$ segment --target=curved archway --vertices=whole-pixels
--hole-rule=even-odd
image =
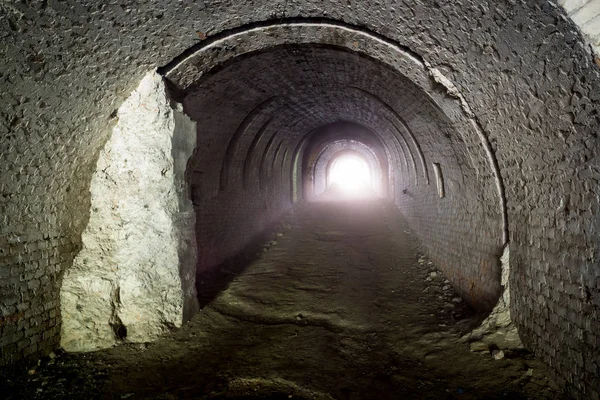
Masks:
[[[382,165],[382,161],[378,159],[371,149],[359,142],[346,140],[340,140],[330,144],[322,151],[314,165],[313,172],[314,176],[313,183],[314,183],[313,196],[320,196],[329,188],[332,182],[331,177],[333,163],[341,157],[346,156],[353,155],[362,159],[367,165],[370,173],[369,186],[378,196],[384,197],[388,191],[387,184],[389,181],[386,173],[387,169]]]
[[[237,28],[229,32],[225,32],[191,49],[188,53],[161,69],[162,73],[181,90],[187,90],[211,71],[208,75],[217,73],[213,68],[224,68],[231,60],[241,57],[248,57],[255,53],[266,49],[299,44],[316,44],[320,46],[335,46],[367,55],[405,74],[412,84],[416,83],[427,96],[427,101],[447,118],[462,126],[461,134],[471,133],[476,140],[465,140],[475,168],[482,168],[481,162],[474,161],[475,154],[484,149],[483,159],[494,178],[493,185],[496,189],[499,208],[502,218],[502,241],[504,245],[508,240],[508,221],[503,183],[491,145],[479,123],[475,120],[466,100],[461,96],[452,82],[438,70],[427,65],[415,53],[400,46],[383,36],[375,34],[367,30],[335,21],[315,22],[308,20],[291,20],[285,23],[268,21],[255,25]],[[387,103],[365,90],[358,90],[381,103],[394,119],[398,120],[409,136],[420,159],[426,183],[429,183],[427,166],[418,141],[398,114]],[[453,98],[445,96],[446,92],[452,94]],[[216,52],[210,50],[215,48],[220,50]]]
[[[372,197],[375,193],[375,186],[378,182],[377,177],[377,171],[372,169],[373,165],[367,160],[363,154],[357,151],[347,150],[333,156],[326,168],[326,184],[328,189],[340,192],[347,197],[353,198],[360,197]]]
[[[306,135],[307,141],[304,150],[302,171],[304,188],[304,198],[309,200],[317,197],[327,189],[327,169],[332,156],[338,151],[353,149],[363,154],[369,161],[371,168],[378,176],[376,189],[379,193],[387,195],[391,194],[389,189],[391,172],[389,162],[391,156],[395,161],[399,155],[393,148],[394,142],[389,145],[385,145],[381,137],[371,130],[359,124],[347,121],[339,121],[317,128]]]
[[[302,170],[303,134],[340,118],[367,125],[383,137],[390,165],[407,172],[393,177],[394,197],[432,256],[441,261],[471,299],[497,291],[497,257],[502,246],[511,240],[513,311],[527,345],[559,368],[562,375],[587,391],[600,391],[568,371],[579,371],[597,378],[597,371],[581,361],[581,354],[598,354],[593,337],[581,337],[581,326],[590,326],[597,311],[597,191],[598,68],[575,24],[554,3],[517,2],[471,7],[459,2],[398,4],[393,14],[376,2],[328,3],[327,10],[303,0],[287,4],[181,2],[160,9],[142,6],[131,12],[131,4],[63,6],[23,2],[5,7],[2,54],[5,65],[0,77],[5,108],[0,117],[1,164],[8,179],[2,183],[0,252],[7,268],[5,314],[18,316],[20,307],[34,308],[46,327],[40,345],[26,342],[36,335],[19,326],[17,335],[2,345],[10,362],[30,354],[45,354],[59,341],[59,287],[84,243],[81,237],[91,215],[89,186],[98,155],[118,120],[116,109],[146,72],[175,58],[173,65],[186,65],[166,79],[171,90],[165,96],[179,101],[210,97],[216,103],[205,109],[210,118],[198,117],[198,145],[187,172],[196,209],[215,211],[200,215],[196,222],[202,229],[221,224],[206,241],[203,265],[211,265],[222,256],[222,249],[237,248],[256,226],[257,230],[289,207],[289,198],[301,198],[302,189],[294,175]],[[360,94],[345,90],[329,97],[308,86],[289,108],[287,99],[271,124],[279,128],[269,148],[266,135],[252,144],[261,125],[270,115],[261,115],[229,146],[231,137],[254,107],[274,94],[299,91],[299,83],[275,68],[272,78],[280,83],[260,92],[256,74],[244,79],[226,71],[228,65],[259,57],[258,53],[299,45],[331,47],[325,58],[345,67],[323,87],[329,88],[358,77],[352,66],[381,73],[388,86],[371,79],[356,79]],[[593,36],[592,16],[583,14],[596,6],[591,2],[561,2],[579,25]],[[236,103],[215,93],[215,76],[232,78],[240,88]],[[439,165],[447,187],[444,200],[431,198],[436,194],[430,166]],[[30,270],[52,282],[47,296],[38,296],[40,284]],[[414,84],[369,64],[377,59]],[[45,43],[50,30],[55,46],[23,47],[25,43]],[[303,65],[310,71],[332,73],[324,64]],[[250,194],[247,206],[238,188],[245,180]],[[350,57],[333,56],[333,49],[345,49]],[[426,217],[440,221],[437,233]],[[250,220],[238,231],[234,228],[239,220]],[[409,127],[408,132],[392,112],[397,113]],[[454,28],[474,23],[469,31]],[[243,160],[251,146],[255,155]],[[253,66],[265,65],[256,58]]]
[[[313,168],[323,150],[334,138],[357,139],[370,148],[393,182],[387,184],[396,191],[392,195],[435,259],[467,300],[476,308],[491,309],[501,292],[498,261],[504,241],[503,229],[504,211],[497,208],[497,196],[489,189],[497,186],[493,166],[479,141],[478,130],[461,101],[451,98],[431,81],[428,68],[409,53],[362,31],[329,24],[270,25],[269,32],[281,30],[284,37],[289,28],[302,43],[267,43],[271,46],[240,55],[249,31],[223,40],[235,40],[238,46],[220,55],[220,63],[211,66],[215,52],[207,52],[210,44],[166,73],[171,86],[176,87],[184,111],[198,126],[198,147],[187,167],[192,186],[203,188],[195,199],[197,248],[198,252],[197,279],[243,249],[252,236],[276,220],[289,206],[289,198],[297,198],[298,177],[302,180],[304,197],[312,191]],[[261,168],[274,165],[273,142],[283,140],[286,147],[299,149],[292,163],[283,156],[282,163],[291,181],[280,180],[285,186],[260,185]],[[457,227],[462,235],[452,240],[461,252],[434,243],[448,240],[421,211],[421,204],[432,204],[426,211],[451,226],[455,215],[460,214],[469,223]],[[427,164],[442,157],[447,181],[461,185],[448,188],[445,201],[437,205],[437,192],[429,183]],[[407,174],[397,173],[403,164],[408,165],[406,154],[411,154],[415,182],[407,181]],[[359,40],[366,49],[349,48],[341,45],[339,35],[348,36],[345,40]],[[206,55],[205,73],[189,73],[188,67],[198,65]],[[479,240],[477,247],[465,245],[464,236]],[[467,253],[474,261],[457,267]],[[488,233],[484,240],[474,238],[481,229]],[[418,176],[422,176],[424,183],[414,187]],[[334,32],[319,38],[324,29]],[[416,166],[415,158],[420,159],[421,169]],[[255,157],[261,149],[267,155]],[[271,170],[262,176],[274,176]],[[416,203],[414,192],[421,198]]]

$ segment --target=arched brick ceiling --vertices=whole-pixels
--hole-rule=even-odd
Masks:
[[[498,196],[487,155],[494,154],[505,194],[506,238],[510,243],[512,310],[525,344],[583,393],[600,393],[597,367],[598,341],[598,230],[598,150],[600,75],[575,22],[594,39],[595,16],[588,19],[582,12],[595,10],[597,2],[562,2],[574,20],[552,1],[408,1],[400,3],[365,1],[282,0],[259,2],[171,2],[151,3],[72,1],[2,2],[0,6],[0,105],[0,256],[8,275],[2,283],[4,310],[27,306],[35,319],[48,324],[42,343],[30,344],[31,332],[19,331],[21,337],[3,347],[27,348],[28,354],[47,354],[58,341],[58,292],[61,279],[81,245],[81,235],[89,214],[89,183],[100,150],[107,140],[115,123],[115,112],[147,72],[189,56],[209,40],[256,27],[309,20],[321,27],[317,41],[360,52],[366,41],[348,41],[330,29],[330,23],[392,42],[408,56],[402,59],[385,49],[378,54],[402,62],[414,57],[426,73],[423,81],[392,76],[383,68],[370,69],[378,74],[363,78],[359,87],[378,97],[408,122],[429,166],[436,156],[452,162],[443,170],[449,189],[444,203],[434,203],[427,190],[413,184],[399,202],[409,220],[419,222],[433,258],[461,254],[467,261],[452,278],[468,287],[497,290],[476,278],[482,270],[495,271],[477,251],[496,253],[499,226],[487,227],[488,214],[498,214]],[[384,132],[402,129],[387,107],[364,92],[350,89],[354,69],[345,66],[337,81],[345,86],[336,93],[292,86],[285,89],[298,94],[269,125],[268,132],[279,126],[282,146],[271,146],[287,164],[288,177],[297,138],[312,127],[342,117]],[[246,90],[236,100],[217,94],[198,98],[205,110],[212,120],[198,127],[223,124],[211,132],[232,135],[247,114],[270,95],[281,93],[284,87],[271,83],[264,94],[251,88],[254,82],[230,72],[228,80],[238,79]],[[426,101],[417,101],[433,118],[420,122],[418,113],[409,119],[395,99],[409,99],[403,91],[410,81],[438,86],[440,98],[463,106],[454,108],[435,102],[454,125],[454,131]],[[211,190],[219,192],[219,170],[228,144],[214,138],[200,144],[217,148],[195,164],[210,173]],[[415,162],[407,161],[420,178],[424,174],[418,152],[409,137],[398,136],[400,164],[412,152]],[[43,296],[37,296],[20,277],[32,265],[48,280]],[[238,45],[213,50],[210,57],[218,65],[232,48],[244,48]],[[339,53],[328,53],[327,61],[317,65],[332,73]],[[227,67],[199,85],[227,77]],[[252,125],[243,147],[249,147],[258,128]],[[235,170],[243,169],[244,157],[232,157]],[[14,351],[1,361],[25,357],[22,350]],[[309,81],[322,83],[314,73],[301,75]],[[369,70],[370,61],[358,58],[353,61]],[[335,101],[340,111],[323,113]],[[206,168],[214,155],[219,168]],[[393,137],[388,133],[387,147],[392,148]],[[267,30],[257,43],[266,43]],[[235,64],[260,60],[252,57]],[[210,101],[223,101],[211,108]]]
[[[197,124],[199,150],[189,165],[194,175],[202,178],[192,184],[203,187],[202,192],[216,200],[242,192],[252,196],[261,195],[259,155],[271,141],[281,140],[282,147],[293,154],[284,167],[284,175],[293,176],[297,151],[304,151],[302,171],[307,175],[320,140],[351,139],[353,135],[325,138],[328,125],[344,122],[364,126],[373,138],[373,145],[388,158],[395,191],[391,196],[399,201],[400,191],[404,194],[414,191],[424,196],[435,194],[430,177],[432,162],[443,165],[445,178],[449,186],[445,212],[432,203],[433,199],[405,203],[406,213],[414,215],[415,221],[425,218],[438,225],[451,226],[459,214],[464,222],[456,236],[474,235],[485,229],[485,245],[476,245],[473,256],[468,273],[457,273],[466,294],[477,307],[488,308],[496,301],[499,291],[496,267],[498,253],[506,241],[506,211],[499,172],[491,147],[464,98],[453,92],[457,89],[436,70],[430,70],[412,55],[374,37],[359,33],[370,45],[365,54],[345,47],[311,43],[279,45],[239,55],[233,52],[230,58],[217,57],[221,63],[212,64],[203,58],[213,55],[211,49],[217,41],[197,50],[166,72],[185,111]],[[230,35],[222,40],[235,40],[243,48],[246,40],[253,39],[254,29]],[[324,26],[340,34],[347,45],[346,35],[357,32],[336,26]],[[292,29],[323,29],[318,25],[292,24]],[[199,70],[199,59],[214,67],[206,71]],[[273,165],[273,153],[264,155],[267,165]],[[412,167],[412,173],[401,173],[404,166]],[[430,235],[431,226],[422,232],[424,239]],[[393,60],[393,66],[379,59]],[[444,244],[440,252],[449,251]],[[480,279],[480,284],[470,283]]]
[[[463,133],[456,131],[446,115],[408,79],[377,62],[366,57],[337,48],[295,46],[258,53],[231,64],[193,85],[185,92],[184,109],[199,125],[199,140],[212,149],[211,155],[204,155],[195,162],[195,168],[202,172],[214,192],[222,170],[213,168],[224,157],[222,168],[231,169],[227,174],[232,179],[241,179],[247,152],[256,140],[256,134],[278,135],[290,146],[295,146],[306,133],[322,125],[341,120],[363,123],[382,137],[387,150],[399,166],[406,164],[405,155],[410,153],[416,164],[418,179],[425,184],[430,176],[425,159],[442,159],[449,170],[456,170],[457,182],[472,182],[476,167],[481,173],[487,162],[484,154],[472,152],[463,142]],[[481,181],[478,186],[465,189],[477,192],[482,199],[495,190],[485,191],[480,187]],[[237,183],[232,181],[229,187],[235,187]],[[299,125],[289,121],[303,121]]]

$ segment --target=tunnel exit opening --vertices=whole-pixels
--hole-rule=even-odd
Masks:
[[[357,155],[343,155],[333,160],[330,166],[327,177],[327,185],[329,191],[334,191],[345,197],[369,197],[373,195],[373,179],[372,172],[368,164],[364,159]]]

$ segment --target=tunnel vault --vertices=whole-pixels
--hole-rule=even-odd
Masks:
[[[430,66],[412,51],[398,45],[384,37],[354,26],[349,26],[336,21],[314,22],[307,20],[291,20],[287,22],[263,23],[234,29],[219,34],[191,49],[166,66],[159,70],[178,90],[187,91],[207,74],[212,73],[238,57],[249,57],[254,53],[283,46],[306,45],[331,46],[341,48],[371,57],[404,75],[408,80],[426,94],[427,100],[455,125],[464,124],[461,135],[475,135],[479,142],[467,150],[472,158],[472,153],[476,153],[475,147],[483,147],[485,151],[484,162],[472,160],[472,165],[488,163],[495,182],[498,207],[502,217],[502,242],[507,243],[507,222],[504,187],[495,156],[485,133],[469,107],[467,102],[450,80],[438,70]],[[398,113],[381,98],[365,89],[349,85],[350,89],[357,91],[376,102],[387,112],[386,118],[406,143],[408,137],[421,163],[421,171],[426,182],[429,183],[429,172],[419,142]],[[276,97],[271,97],[257,105],[248,115],[229,143],[226,161],[221,170],[221,188],[225,186],[223,182],[231,163],[230,151],[249,119],[276,100]],[[483,168],[478,165],[474,168]]]
[[[191,185],[203,186],[202,192],[214,199],[221,193],[242,186],[247,190],[252,176],[249,160],[263,142],[269,143],[267,153],[277,139],[294,150],[292,160],[300,156],[299,162],[287,165],[285,175],[306,176],[310,141],[306,138],[322,127],[340,120],[365,125],[382,138],[381,148],[394,170],[389,184],[399,193],[389,193],[414,226],[423,226],[422,215],[414,213],[415,191],[431,191],[429,164],[439,162],[447,176],[453,199],[445,202],[445,206],[478,210],[469,217],[469,232],[479,231],[475,226],[485,226],[484,241],[480,236],[472,239],[481,250],[464,250],[473,254],[471,267],[457,266],[461,261],[448,256],[448,244],[431,243],[435,229],[430,221],[425,231],[421,228],[421,237],[435,259],[443,262],[466,298],[474,305],[483,309],[491,309],[500,293],[500,256],[507,241],[507,217],[503,183],[490,142],[464,99],[452,83],[413,52],[403,48],[383,37],[359,28],[332,21],[320,22],[291,20],[240,27],[209,38],[159,70],[182,97],[185,111],[198,123],[200,136],[213,137],[211,122],[203,123],[206,114],[219,113],[212,107],[216,99],[219,107],[237,107],[242,114],[235,125],[221,129],[235,132],[223,147],[216,148],[215,158],[224,153],[224,159],[199,160],[191,162],[202,178]],[[237,102],[207,93],[215,93],[212,82],[224,83],[220,90],[237,90]],[[219,179],[210,177],[210,165],[220,162]],[[307,87],[288,72],[283,64],[288,65],[290,71],[297,71],[296,77],[306,77]],[[366,80],[360,76],[370,70],[380,79]],[[223,257],[208,256],[207,264],[214,264]],[[237,80],[238,85],[247,89],[245,93],[231,86]],[[240,108],[240,98],[245,103],[250,95],[256,98]],[[343,64],[361,67],[344,69]],[[466,205],[473,198],[477,206]],[[215,242],[207,246],[214,253]],[[291,180],[290,191],[298,184]],[[321,76],[307,74],[311,69]],[[336,70],[336,62],[340,62],[341,70]],[[221,146],[215,142],[206,143],[211,146]],[[304,196],[311,192],[303,187]],[[288,198],[298,197],[289,192]]]
[[[147,6],[130,13],[131,5],[18,2],[1,6],[4,69],[0,73],[2,108],[0,115],[0,165],[6,178],[1,183],[0,254],[2,281],[0,366],[46,354],[57,347],[61,332],[81,314],[76,303],[58,294],[79,291],[83,285],[72,285],[85,260],[90,230],[111,227],[103,218],[97,226],[93,197],[102,191],[97,181],[103,170],[96,157],[116,144],[109,136],[120,118],[117,109],[146,72],[158,69],[173,105],[170,109],[197,138],[182,179],[171,176],[161,209],[173,208],[191,200],[195,215],[186,210],[189,234],[198,257],[186,275],[180,268],[195,261],[181,261],[180,237],[169,241],[172,264],[166,273],[173,307],[152,320],[167,329],[185,319],[185,301],[204,272],[213,270],[307,195],[303,183],[312,132],[339,120],[363,125],[379,137],[388,163],[388,195],[402,212],[427,253],[471,305],[489,312],[506,282],[510,282],[510,310],[524,342],[582,396],[598,395],[598,244],[597,147],[599,74],[591,52],[574,24],[554,2],[507,2],[502,4],[418,1],[392,9],[375,2],[328,3],[303,1],[284,3],[174,3],[160,12]],[[111,298],[102,330],[114,340],[135,340],[136,327],[114,311],[133,297],[125,285],[108,284],[102,279],[114,273],[78,277]],[[590,2],[561,2],[587,31],[593,26],[583,12],[597,6]],[[433,177],[434,168],[443,176],[445,196],[440,199]],[[116,196],[118,183],[107,187],[106,197]],[[186,196],[172,196],[180,187],[182,181]],[[172,214],[169,223],[176,231],[181,229]]]
[[[121,169],[142,173],[159,167],[165,154],[172,154],[168,138],[178,133],[175,122],[150,121],[144,125],[139,123],[145,112],[173,115],[164,94],[137,92],[131,96],[137,105],[130,128],[122,128],[131,112],[119,111],[120,122],[99,161],[96,180],[92,180],[92,206],[90,222],[83,236],[84,247],[65,276],[62,289],[62,347],[79,351],[109,346],[120,341],[147,341],[171,326],[177,326],[192,313],[195,293],[190,287],[190,272],[194,257],[178,258],[178,250],[190,248],[179,224],[194,224],[185,214],[185,192],[178,188],[188,186],[196,212],[197,286],[219,264],[243,249],[249,240],[289,208],[294,199],[293,186],[303,184],[304,199],[315,195],[315,180],[327,170],[327,150],[336,143],[361,143],[377,176],[377,190],[395,201],[435,259],[468,302],[478,309],[490,310],[501,292],[499,256],[506,239],[506,212],[500,175],[488,142],[461,95],[447,79],[409,52],[377,36],[355,28],[331,23],[292,22],[238,29],[208,42],[161,70],[186,115],[196,124],[197,143],[194,149],[176,156],[185,160],[185,178],[181,169],[168,180],[183,197],[167,197],[148,214],[164,213],[172,221],[170,233],[161,232],[157,226],[149,230],[172,247],[165,261],[149,251],[139,260],[132,255],[155,248],[151,234],[128,244],[129,235],[148,228],[149,219],[139,212],[128,210],[128,205],[150,208],[148,194],[129,184],[121,171],[107,180],[106,170],[116,165],[105,157],[115,145],[127,156]],[[449,246],[436,244],[442,238],[424,217],[418,202],[438,202],[427,168],[431,161],[443,166],[446,179],[452,183],[443,204],[425,212],[436,213],[436,224],[453,224],[449,217],[469,208],[468,222],[454,246],[461,246],[465,236],[485,230],[487,240],[472,236],[472,244],[464,248],[458,258]],[[149,140],[151,132],[164,130],[164,125],[173,131],[163,133],[163,149],[158,145],[156,157],[124,146],[135,129],[145,129],[143,140]],[[128,204],[114,204],[102,198],[106,195],[128,200]],[[163,176],[172,168],[167,165],[159,173]],[[466,253],[471,255],[467,266],[462,260]],[[214,220],[215,215],[228,215],[228,219]],[[291,158],[286,157],[290,148],[296,149]],[[115,208],[126,209],[116,217]],[[104,214],[109,206],[113,218]],[[116,240],[106,235],[124,235]],[[444,206],[455,211],[440,211]],[[413,167],[411,180],[408,165]]]

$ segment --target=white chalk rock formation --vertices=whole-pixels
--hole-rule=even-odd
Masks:
[[[61,292],[61,310],[62,314],[61,343],[66,351],[88,351],[109,347],[122,341],[143,342],[151,340],[170,328],[179,326],[197,310],[197,302],[194,284],[195,274],[195,258],[194,213],[184,176],[187,162],[196,144],[196,125],[179,111],[172,108],[161,77],[155,73],[149,73],[118,111],[118,122],[100,155],[91,183],[91,205],[89,222],[82,236],[82,249],[65,275]]]
[[[505,349],[523,349],[524,347],[520,339],[517,328],[512,321],[510,310],[509,265],[509,246],[507,245],[501,258],[502,271],[501,282],[504,289],[503,293],[498,302],[488,317],[479,326],[463,338],[470,342],[470,346],[472,351],[485,351],[492,348]]]

